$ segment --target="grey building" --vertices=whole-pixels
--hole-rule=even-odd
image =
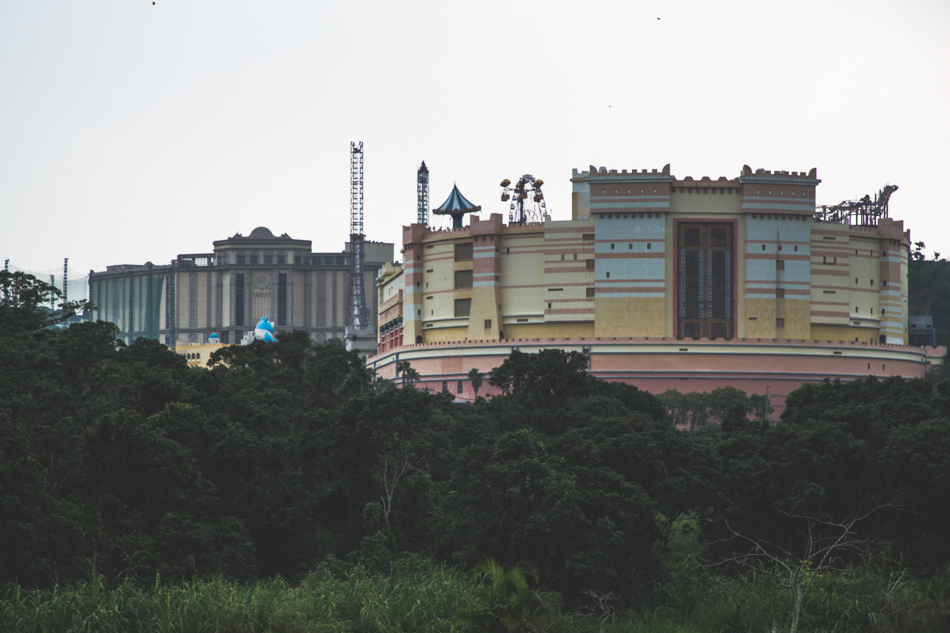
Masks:
[[[257,227],[246,237],[239,234],[213,243],[213,253],[180,254],[170,265],[109,265],[104,272],[89,272],[90,299],[97,307],[95,318],[117,323],[121,337],[128,342],[140,336],[155,338],[171,346],[177,343],[206,343],[211,333],[217,333],[222,343],[238,343],[265,315],[273,322],[278,336],[281,330],[306,331],[316,341],[342,337],[351,305],[349,300],[351,252],[349,243],[339,253],[313,253],[311,241],[294,239],[285,234],[276,237],[267,227]],[[364,245],[364,287],[373,288],[379,268],[393,260],[393,244],[366,241]],[[374,332],[377,324],[376,293],[366,293]]]

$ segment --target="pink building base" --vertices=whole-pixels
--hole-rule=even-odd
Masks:
[[[781,399],[804,383],[838,379],[844,381],[870,376],[884,378],[896,375],[908,379],[924,377],[933,365],[941,363],[947,348],[926,348],[886,344],[772,339],[682,340],[667,338],[624,338],[608,339],[529,339],[408,345],[390,349],[367,360],[367,366],[379,377],[401,383],[401,376],[397,376],[397,362],[408,361],[421,377],[415,386],[433,391],[447,390],[462,402],[475,400],[468,373],[474,367],[485,377],[478,395],[485,397],[499,393],[487,382],[487,372],[501,364],[514,349],[530,354],[550,347],[585,353],[590,357],[590,373],[600,379],[627,383],[654,394],[673,389],[683,392],[709,392],[720,387],[730,386],[751,394],[769,394],[779,399],[775,403],[781,406]]]

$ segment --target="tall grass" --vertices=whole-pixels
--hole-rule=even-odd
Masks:
[[[313,572],[294,586],[281,579],[263,580],[248,586],[220,579],[172,584],[157,581],[150,587],[138,587],[127,581],[109,589],[98,576],[87,582],[59,585],[47,590],[27,590],[15,585],[5,589],[0,606],[0,630],[7,632],[73,631],[77,632],[244,633],[325,633],[344,632],[367,633],[442,633],[450,629],[456,611],[469,585],[467,579],[453,570],[435,566],[423,566],[415,570],[397,569],[389,574],[374,574],[358,567],[337,576],[326,570]]]
[[[48,590],[31,590],[13,584],[0,591],[0,631],[9,632],[306,633],[450,633],[456,613],[471,585],[466,575],[452,569],[418,562],[396,566],[383,575],[356,566],[345,570],[318,569],[294,584],[271,578],[247,586],[221,579],[172,584],[158,580],[144,587],[127,580],[109,588],[98,576],[86,582],[58,585]],[[630,600],[605,629],[605,633],[695,633],[787,630],[792,598],[774,579],[766,575],[726,576],[681,565],[650,595]],[[882,633],[891,631],[942,632],[950,630],[950,567],[927,579],[912,579],[902,572],[853,569],[824,575],[812,587],[803,607],[803,630]],[[552,622],[549,633],[595,633],[596,624],[578,615],[567,613]]]

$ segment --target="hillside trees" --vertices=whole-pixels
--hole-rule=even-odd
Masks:
[[[0,580],[40,584],[80,577],[93,567],[107,578],[153,579],[215,575],[247,580],[263,576],[299,577],[326,560],[362,561],[380,570],[405,554],[448,561],[467,571],[490,556],[504,567],[531,560],[549,584],[573,604],[586,592],[613,593],[625,602],[664,576],[663,553],[680,524],[698,525],[709,555],[731,553],[722,543],[730,529],[792,549],[798,543],[787,514],[844,516],[870,504],[899,498],[905,510],[880,512],[861,524],[862,535],[884,543],[923,571],[950,559],[945,498],[950,494],[950,383],[873,379],[807,386],[789,396],[781,423],[770,426],[749,411],[749,400],[729,391],[717,406],[722,432],[689,434],[675,430],[663,404],[634,386],[598,381],[586,371],[587,358],[555,350],[513,356],[488,378],[508,393],[461,406],[449,395],[373,383],[359,359],[341,346],[286,332],[274,343],[224,347],[205,368],[190,368],[182,357],[154,341],[119,342],[110,323],[82,323],[66,329],[28,329],[7,314],[0,339],[0,531]]]
[[[868,378],[845,383],[827,381],[821,384],[806,385],[789,395],[781,423],[771,427],[759,422],[735,419],[723,424],[723,439],[714,446],[723,478],[722,500],[704,516],[706,537],[715,542],[724,537],[726,524],[737,533],[753,534],[794,551],[796,545],[786,515],[840,516],[857,514],[862,508],[899,505],[902,510],[886,507],[861,523],[862,535],[889,546],[892,552],[900,552],[927,570],[950,559],[946,532],[940,528],[949,518],[945,505],[936,500],[950,493],[946,452],[950,446],[950,424],[940,413],[940,400],[929,381]]]

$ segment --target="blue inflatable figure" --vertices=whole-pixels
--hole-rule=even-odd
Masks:
[[[255,339],[262,340],[266,342],[276,342],[276,339],[273,334],[274,328],[273,323],[269,321],[267,316],[263,316],[256,326],[254,332]]]

